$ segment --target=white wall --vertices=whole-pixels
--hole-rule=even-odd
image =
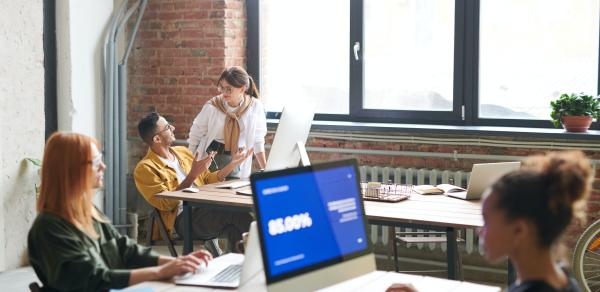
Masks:
[[[29,0],[27,1],[3,1],[0,20],[0,111],[0,271],[19,266],[25,253],[27,232],[35,215],[35,194],[34,185],[37,180],[37,169],[25,162],[25,157],[42,158],[45,125],[44,116],[43,17],[42,0]]]
[[[56,2],[57,52],[58,74],[57,78],[58,86],[58,128],[62,131],[76,132],[95,137],[102,144],[103,86],[103,64],[102,60],[105,34],[113,9],[113,1],[83,0],[62,0]],[[95,197],[95,205],[102,208],[103,204],[103,198],[100,194]]]
[[[56,1],[57,17],[58,85],[58,124],[59,130],[76,132],[85,134],[102,139],[102,120],[103,78],[102,74],[103,70],[102,59],[104,39],[104,35],[113,10],[113,1],[84,0]]]

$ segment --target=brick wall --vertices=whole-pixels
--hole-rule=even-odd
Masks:
[[[215,82],[222,70],[227,66],[245,64],[245,2],[236,0],[161,0],[151,0],[143,19],[136,40],[130,62],[128,119],[130,142],[130,171],[145,152],[145,147],[138,138],[135,126],[141,117],[150,111],[157,110],[169,118],[176,128],[175,132],[178,139],[186,139],[193,119],[207,99],[216,94]],[[370,142],[366,141],[348,141],[337,139],[310,138],[308,146],[318,147],[360,149],[377,149],[403,151],[416,151],[434,153],[462,153],[527,156],[542,151],[533,149],[477,146],[402,143]],[[313,162],[352,157],[358,158],[360,165],[374,165],[398,167],[432,168],[470,171],[472,164],[485,161],[458,159],[425,158],[375,155],[352,155],[337,153],[312,152],[308,154]],[[594,191],[588,207],[588,224],[600,218],[600,192]],[[584,227],[574,225],[567,238],[567,246],[571,248]],[[600,152],[586,152],[592,159],[600,159]],[[533,141],[530,139],[497,138],[516,141]],[[453,135],[433,135],[437,137],[448,137],[465,138]],[[600,189],[600,179],[595,184],[595,189]],[[129,190],[135,193],[135,188],[130,186]],[[401,136],[407,133],[391,133]],[[137,199],[134,194],[133,202]],[[136,206],[130,202],[129,206]]]
[[[216,81],[225,67],[245,64],[245,42],[246,36],[245,13],[245,2],[238,0],[150,0],[140,25],[131,56],[129,71],[128,131],[130,137],[137,137],[136,124],[147,113],[155,110],[168,117],[176,128],[175,133],[178,138],[187,138],[189,127],[204,103],[216,93]]]

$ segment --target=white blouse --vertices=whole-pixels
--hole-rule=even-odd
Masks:
[[[224,126],[226,116],[214,106],[207,102],[194,120],[189,134],[188,147],[195,155],[196,150],[201,152],[201,158],[206,157],[206,150],[212,140],[221,140],[223,136]],[[254,147],[254,153],[259,153],[264,152],[265,137],[267,132],[266,115],[262,102],[258,99],[254,99],[252,104],[248,110],[240,117],[240,136],[238,141],[239,147],[244,147],[247,149]],[[240,165],[240,178],[248,178],[251,172],[252,158],[249,158]]]

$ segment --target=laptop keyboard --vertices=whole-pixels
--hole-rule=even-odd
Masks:
[[[241,271],[242,265],[231,265],[226,268],[210,279],[210,282],[225,283],[230,283],[239,280],[240,275]]]

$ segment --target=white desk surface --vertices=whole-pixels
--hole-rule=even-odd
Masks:
[[[467,292],[471,291],[476,292],[496,292],[500,291],[500,287],[489,286],[466,282],[456,281],[438,278],[382,271],[375,271],[359,277],[319,290],[320,292],[365,291],[385,291],[392,283],[410,283],[419,291],[456,291]],[[141,283],[130,287],[124,291],[132,290],[147,288],[154,292],[217,291],[267,291],[263,275],[257,275],[237,289],[220,289],[203,287],[187,286],[178,286],[171,282],[150,281]],[[214,258],[214,261],[218,261],[224,257]]]

